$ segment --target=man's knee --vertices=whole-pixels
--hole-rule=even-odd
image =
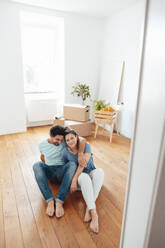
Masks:
[[[69,171],[75,171],[77,168],[77,164],[73,161],[71,161],[67,163],[66,166],[66,170]]]
[[[71,179],[73,177],[77,169],[77,164],[75,162],[71,161],[70,162],[66,164],[66,168],[65,172]]]
[[[77,167],[77,163],[73,161],[70,161],[66,163],[66,166],[69,167]]]
[[[36,162],[33,166],[33,171],[35,172],[39,170],[40,168],[40,162]]]
[[[33,166],[33,168],[34,174],[37,180],[42,180],[43,176],[45,175],[45,171],[42,165],[44,163],[40,162],[36,162]]]

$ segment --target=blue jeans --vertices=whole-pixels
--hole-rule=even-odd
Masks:
[[[74,162],[70,161],[67,164],[59,166],[49,166],[44,163],[40,161],[34,164],[33,167],[34,174],[38,185],[43,196],[46,201],[47,202],[48,202],[54,199],[54,197],[50,188],[48,182],[49,181],[53,183],[61,183],[59,191],[56,197],[56,201],[62,203],[64,203],[64,201],[70,189],[70,184],[71,186],[72,179],[77,169],[77,165]]]

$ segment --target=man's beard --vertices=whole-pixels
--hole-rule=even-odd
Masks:
[[[57,142],[52,143],[56,146],[59,146],[59,143]]]

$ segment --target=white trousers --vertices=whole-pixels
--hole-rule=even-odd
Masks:
[[[88,210],[94,209],[96,208],[95,203],[100,191],[103,184],[104,176],[104,171],[100,168],[98,168],[93,170],[88,174],[83,172],[79,175],[78,180],[78,186],[81,188],[82,194],[88,208]]]

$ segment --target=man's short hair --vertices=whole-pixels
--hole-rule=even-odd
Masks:
[[[53,137],[57,136],[58,135],[63,135],[64,137],[65,129],[67,129],[62,126],[58,125],[51,127],[50,130],[50,136]]]

